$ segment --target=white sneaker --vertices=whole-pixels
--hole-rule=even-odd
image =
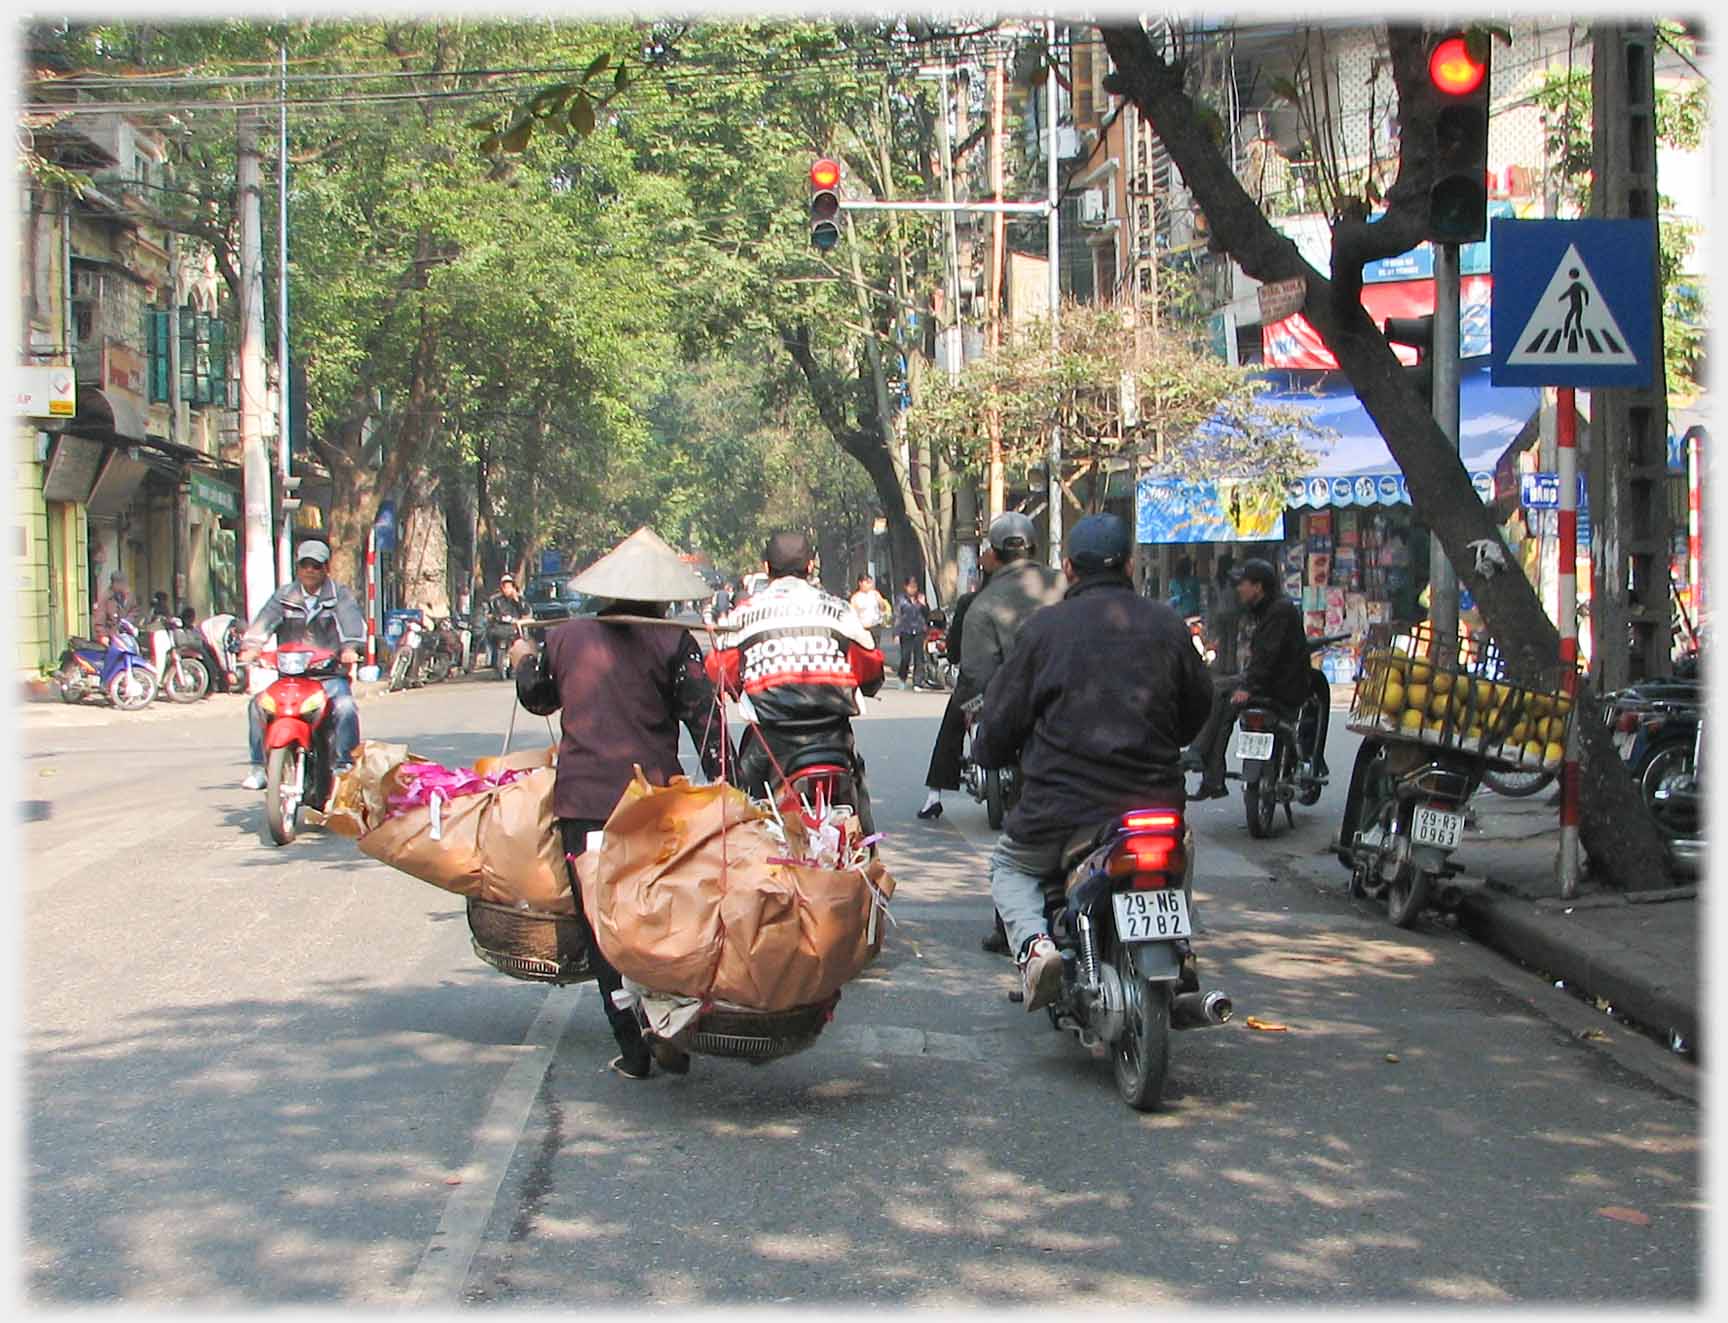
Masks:
[[[1040,1009],[1052,1002],[1060,991],[1062,979],[1062,958],[1052,940],[1046,935],[1040,935],[1031,941],[1020,961],[1025,1009],[1029,1012]]]
[[[256,791],[265,789],[267,783],[265,770],[261,767],[255,765],[241,783],[243,789]]]

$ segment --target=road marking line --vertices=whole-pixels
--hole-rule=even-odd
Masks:
[[[491,1216],[509,1162],[519,1145],[533,1105],[559,1042],[588,985],[553,986],[522,1043],[529,1050],[513,1063],[494,1095],[476,1132],[476,1143],[469,1160],[460,1173],[462,1183],[452,1191],[439,1224],[409,1284],[403,1308],[457,1308],[461,1303],[461,1292]]]

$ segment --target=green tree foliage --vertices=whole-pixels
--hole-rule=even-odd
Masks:
[[[997,356],[970,364],[955,382],[934,382],[910,415],[909,435],[950,449],[955,467],[973,467],[987,454],[992,419],[999,420],[1004,462],[1024,470],[1041,465],[1053,426],[1063,429],[1065,452],[1079,464],[1069,483],[1086,487],[1076,502],[1093,511],[1101,509],[1108,489],[1105,477],[1112,466],[1174,474],[1188,480],[1245,478],[1275,494],[1312,466],[1313,451],[1331,435],[1311,425],[1307,411],[1256,402],[1268,384],[1222,361],[1174,327],[1163,334],[1144,329],[1138,350],[1132,326],[1116,306],[1066,303],[1061,313],[1059,348],[1052,351],[1047,320],[1028,323]]]

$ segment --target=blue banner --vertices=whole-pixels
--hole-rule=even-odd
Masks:
[[[1136,487],[1136,536],[1139,543],[1184,543],[1282,541],[1284,536],[1282,502],[1246,482],[1186,482],[1167,476],[1142,477]]]

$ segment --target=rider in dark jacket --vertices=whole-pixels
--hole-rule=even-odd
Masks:
[[[1008,817],[992,858],[992,895],[1020,961],[1028,1010],[1047,1004],[1060,982],[1060,960],[1044,922],[1041,880],[1059,871],[1063,849],[1074,834],[1138,807],[1185,802],[1179,751],[1203,724],[1212,701],[1210,681],[1184,622],[1168,605],[1138,596],[1124,570],[1131,547],[1126,524],[1116,516],[1096,515],[1081,519],[1072,531],[1063,570],[1070,586],[1063,601],[1033,613],[986,690],[979,753],[985,766],[1021,766],[1023,795]]]
[[[1299,606],[1284,594],[1275,568],[1265,560],[1249,559],[1236,574],[1236,596],[1246,618],[1241,631],[1246,641],[1246,659],[1240,674],[1220,676],[1214,682],[1218,700],[1207,723],[1193,743],[1204,773],[1196,798],[1220,797],[1228,793],[1224,786],[1224,752],[1236,711],[1252,698],[1266,699],[1293,713],[1310,693],[1311,678],[1306,636]]]

